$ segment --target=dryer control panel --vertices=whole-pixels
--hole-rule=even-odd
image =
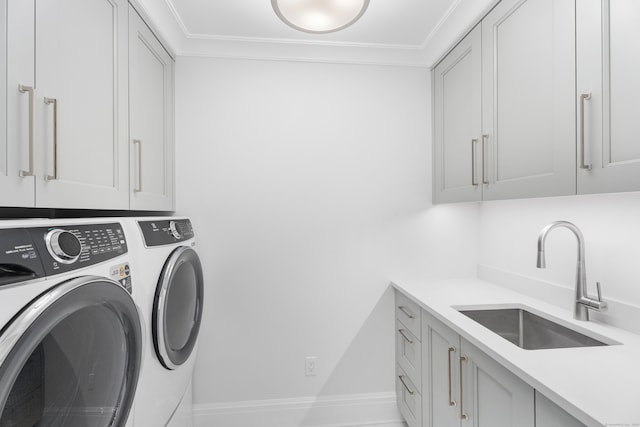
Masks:
[[[108,223],[106,224],[92,224],[70,225],[51,227],[41,227],[28,229],[39,253],[46,275],[56,274],[85,267],[115,258],[126,253],[128,249],[123,229],[119,223]]]
[[[189,219],[160,219],[154,220],[137,221],[141,230],[146,248],[147,247],[160,246],[182,242],[194,238],[194,233],[193,228]]]

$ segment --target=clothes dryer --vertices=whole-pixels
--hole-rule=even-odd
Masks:
[[[0,221],[0,426],[17,426],[119,427],[133,425],[130,414],[140,371],[143,338],[139,312],[130,292],[133,287],[127,241],[121,224],[112,220],[77,220],[22,220]]]
[[[135,414],[134,421],[136,427],[186,427],[192,425],[192,409],[191,386],[197,350],[198,336],[203,309],[204,281],[201,263],[196,251],[195,234],[190,220],[186,218],[152,217],[123,219],[126,234],[138,238],[131,240],[133,262],[141,268],[136,271],[136,281],[143,321],[147,330],[145,335],[143,367],[135,400]]]

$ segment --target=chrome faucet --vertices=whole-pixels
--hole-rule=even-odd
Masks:
[[[578,252],[577,261],[574,315],[574,319],[586,321],[589,320],[589,316],[588,309],[603,311],[607,310],[607,302],[602,300],[601,290],[599,281],[596,283],[597,291],[597,299],[589,296],[587,289],[585,261],[585,245],[583,236],[580,230],[573,223],[566,221],[557,221],[549,224],[542,229],[538,238],[537,268],[546,268],[545,247],[546,238],[549,232],[558,227],[564,227],[572,231],[578,241]]]

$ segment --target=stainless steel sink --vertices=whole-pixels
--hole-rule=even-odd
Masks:
[[[506,308],[502,309],[488,309],[458,310],[463,314],[516,345],[528,350],[562,348],[604,346],[608,344],[573,330],[525,310],[517,308]]]

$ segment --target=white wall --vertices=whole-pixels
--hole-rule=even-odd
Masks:
[[[477,205],[431,206],[430,83],[427,69],[180,57],[176,65],[177,212],[193,217],[207,282],[205,312],[194,384],[195,407],[215,409],[222,403],[321,396],[394,392],[393,296],[387,285],[396,274],[430,277],[474,275],[477,261]],[[304,356],[318,356],[317,377],[304,376]],[[288,425],[308,425],[316,422],[305,418],[292,421]]]

